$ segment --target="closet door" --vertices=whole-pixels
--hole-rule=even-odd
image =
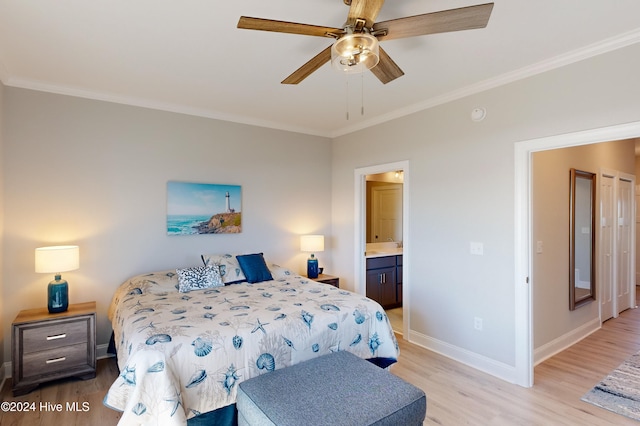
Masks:
[[[617,191],[617,208],[618,212],[617,229],[616,266],[617,272],[616,307],[617,313],[624,311],[632,306],[632,291],[634,266],[632,255],[634,253],[632,245],[633,240],[634,212],[634,190],[633,181],[624,177],[620,177],[617,182],[618,186]]]
[[[599,264],[600,268],[599,279],[599,289],[598,294],[600,299],[601,309],[601,321],[604,322],[614,316],[614,284],[615,280],[614,255],[614,226],[616,216],[614,212],[615,201],[614,200],[614,192],[615,176],[603,172],[600,177],[600,247]]]

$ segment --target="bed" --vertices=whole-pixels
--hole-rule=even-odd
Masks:
[[[268,266],[261,254],[250,254],[259,271],[256,277],[254,265],[238,264],[244,257],[225,254],[203,256],[208,274],[215,272],[219,275],[211,286],[207,280],[202,286],[203,267],[156,272],[135,276],[124,282],[114,294],[109,310],[120,373],[105,397],[105,405],[123,412],[120,425],[147,424],[177,425],[196,424],[207,415],[235,408],[237,386],[241,381],[332,352],[345,350],[385,368],[397,360],[398,346],[387,316],[379,304],[361,295],[308,279],[276,265]],[[198,275],[200,282],[184,289],[183,275],[190,272]]]

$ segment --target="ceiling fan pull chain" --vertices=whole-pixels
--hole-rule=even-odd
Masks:
[[[364,116],[364,72],[362,72],[361,75],[361,116]]]
[[[348,74],[345,73],[345,77],[346,97],[346,120],[349,120],[349,79]]]

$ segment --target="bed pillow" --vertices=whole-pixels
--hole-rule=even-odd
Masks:
[[[297,274],[287,268],[280,266],[276,264],[270,264],[269,268],[274,280],[284,280],[295,277]]]
[[[264,281],[273,280],[272,275],[267,266],[262,253],[258,253],[254,254],[249,254],[236,256],[242,270],[246,278],[249,283],[256,283]]]
[[[201,257],[205,265],[218,266],[221,278],[225,285],[247,281],[235,255],[231,254],[212,254],[210,255],[202,255]]]
[[[222,286],[224,285],[217,267],[210,265],[204,265],[206,266],[190,267],[191,268],[175,269],[178,276],[178,288],[179,292],[186,292],[208,288]]]

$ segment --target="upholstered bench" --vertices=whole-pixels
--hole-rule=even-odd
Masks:
[[[385,370],[346,351],[340,351],[253,378],[239,384],[237,399],[238,421],[239,426],[249,425],[253,426],[348,425],[422,425],[426,414],[426,397],[423,391]]]

